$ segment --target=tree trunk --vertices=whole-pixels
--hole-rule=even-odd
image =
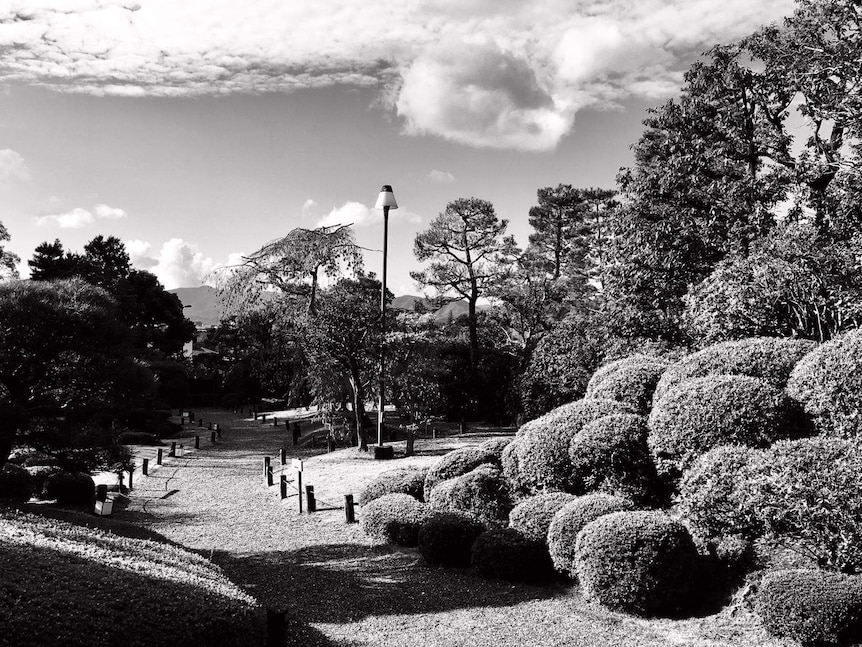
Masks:
[[[358,375],[351,375],[350,382],[353,393],[353,405],[359,451],[368,452],[368,447],[367,437],[363,423],[364,421],[364,392]]]

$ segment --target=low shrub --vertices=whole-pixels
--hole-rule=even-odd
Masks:
[[[654,511],[625,511],[611,513],[587,524],[578,536],[576,547],[575,570],[585,598],[596,601],[611,609],[648,616],[676,614],[690,604],[698,565],[698,552],[688,530],[681,524],[663,513]]]
[[[612,414],[598,419],[586,425],[572,440],[569,447],[569,454],[574,474],[579,484],[579,489],[584,492],[605,492],[622,496],[640,505],[658,505],[664,502],[666,496],[647,443],[648,431],[646,418],[633,414]]]
[[[526,538],[519,532],[511,528],[496,528],[483,533],[475,540],[471,552],[471,565],[482,575],[489,578],[523,582],[541,582],[549,580],[553,574],[550,559],[544,542],[533,541]]]
[[[412,496],[418,500],[423,501],[423,491],[425,478],[428,472],[428,468],[409,467],[407,468],[396,468],[382,472],[376,477],[365,485],[359,492],[357,501],[359,505],[365,505],[378,498],[387,494],[402,493]]]
[[[573,473],[568,449],[572,439],[585,425],[606,415],[633,412],[629,406],[612,400],[588,400],[584,399],[564,405],[521,427],[518,448],[519,479],[528,492],[536,493],[548,490],[577,492],[577,482]]]
[[[429,563],[460,567],[470,565],[471,553],[471,548],[475,540],[484,530],[484,526],[471,516],[463,513],[449,512],[434,512],[421,526],[418,536],[418,544],[419,550],[425,560]]]
[[[513,440],[513,436],[502,436],[491,438],[481,443],[478,447],[479,450],[488,452],[496,457],[497,463],[501,461],[504,450]]]
[[[117,440],[120,445],[143,445],[150,446],[160,444],[159,436],[153,433],[134,431],[127,431],[119,434]]]
[[[430,501],[431,492],[439,483],[465,474],[483,464],[494,464],[499,465],[499,460],[492,452],[476,447],[471,447],[453,450],[444,455],[429,469],[425,479],[423,496],[425,501]]]
[[[509,492],[513,502],[518,500],[528,495],[528,489],[521,476],[518,453],[521,440],[516,438],[505,447],[501,455],[501,464],[503,474],[509,488]]]
[[[768,382],[780,389],[784,388],[795,365],[817,345],[811,340],[757,337],[745,339],[718,343],[685,357],[668,367],[657,384],[654,395],[654,401],[658,402],[671,388],[687,380],[715,375],[740,375],[759,378]]]
[[[360,517],[360,525],[365,533],[374,539],[405,546],[415,546],[418,541],[419,530],[430,514],[429,507],[407,494],[395,493],[381,496],[362,507]]]
[[[481,465],[468,473],[441,483],[431,491],[431,497],[428,502],[433,509],[442,511],[466,513],[487,527],[505,525],[512,506],[507,484],[499,468],[491,465]]]
[[[773,635],[794,639],[805,645],[813,645],[842,647],[859,644],[862,640],[862,577],[814,570],[788,570],[769,573],[761,581],[756,600],[756,611],[766,629]]]
[[[62,471],[59,467],[47,465],[34,465],[25,468],[30,476],[34,496],[38,499],[45,499],[47,498],[45,489],[47,478]]]
[[[761,379],[734,375],[718,375],[685,381],[671,389],[654,406],[649,418],[649,445],[659,471],[675,477],[690,466],[697,457],[717,446],[727,444],[737,444],[754,447],[766,447],[777,439],[789,437],[799,433],[792,403],[780,390]]]
[[[651,407],[653,396],[657,383],[668,366],[667,362],[658,358],[642,355],[633,355],[610,363],[599,369],[592,377],[587,387],[585,397],[595,399],[606,399],[618,401],[628,404],[638,412],[647,413]]]
[[[95,494],[95,483],[90,475],[80,473],[58,472],[47,477],[44,486],[44,498],[49,499],[56,499],[60,505],[85,505],[90,503]]]
[[[7,462],[0,471],[0,499],[4,499],[19,502],[25,502],[29,500],[33,493],[33,484],[30,475],[26,469],[18,465]]]
[[[590,494],[578,497],[561,507],[554,516],[548,528],[547,541],[550,555],[556,570],[573,577],[575,576],[574,569],[577,536],[587,524],[607,514],[635,509],[633,503],[623,498],[606,494]]]
[[[862,435],[862,351],[862,329],[857,329],[842,335],[816,348],[802,359],[793,370],[787,385],[787,391],[790,396],[801,403],[817,430],[821,433],[845,437],[854,437]]]
[[[525,499],[513,508],[509,516],[509,527],[513,528],[532,541],[547,542],[548,529],[556,514],[563,506],[575,499],[575,495],[561,492],[550,492],[548,493],[541,493]]]

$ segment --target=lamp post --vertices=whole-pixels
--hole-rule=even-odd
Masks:
[[[383,210],[384,222],[383,257],[381,291],[381,340],[378,407],[377,442],[378,446],[383,446],[384,413],[385,399],[384,395],[385,377],[385,346],[386,324],[386,294],[387,272],[388,238],[388,222],[389,210],[398,208],[391,185],[383,185],[374,208]]]

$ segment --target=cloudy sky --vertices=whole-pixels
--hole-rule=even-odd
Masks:
[[[202,275],[299,226],[352,222],[366,253],[367,269],[380,272],[382,240],[381,214],[371,209],[381,184],[392,184],[400,207],[390,218],[390,286],[396,294],[418,293],[407,272],[416,268],[411,240],[452,199],[474,196],[490,200],[523,245],[528,235],[527,212],[539,187],[559,184],[611,187],[618,168],[631,162],[629,146],[638,138],[645,109],[677,94],[685,68],[714,43],[729,42],[793,11],[791,0],[391,0],[0,0],[0,218],[13,238],[7,247],[27,260],[41,241],[60,239],[67,249],[78,250],[98,233],[123,239],[136,266],[154,271],[168,288],[199,285]]]

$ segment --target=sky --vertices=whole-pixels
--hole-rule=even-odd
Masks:
[[[383,239],[382,212],[372,209],[382,184],[391,184],[400,208],[389,213],[389,287],[396,295],[421,293],[408,274],[421,267],[412,254],[413,240],[450,201],[467,196],[488,199],[522,246],[530,231],[526,216],[539,188],[561,184],[613,188],[618,168],[632,164],[630,145],[640,136],[646,110],[677,95],[686,69],[714,44],[728,43],[793,12],[791,0],[390,0],[0,0],[0,219],[12,238],[3,246],[21,257],[22,277],[38,243],[59,239],[67,250],[78,251],[97,234],[123,239],[134,266],[154,272],[167,289],[198,286],[212,269],[231,264],[294,228],[353,223],[369,271],[381,272]]]

